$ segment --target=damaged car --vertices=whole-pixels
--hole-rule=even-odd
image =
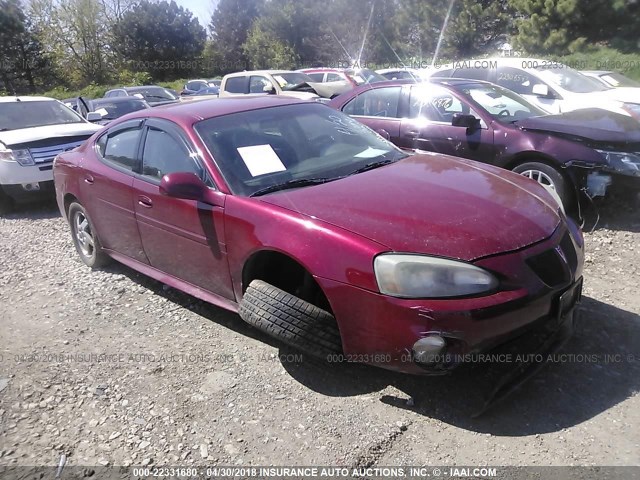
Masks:
[[[480,161],[510,170],[530,178],[556,192],[569,212],[574,209],[582,191],[590,197],[604,196],[614,183],[625,189],[638,189],[640,185],[640,124],[632,117],[600,109],[586,109],[551,115],[511,91],[494,84],[477,80],[447,79],[432,79],[425,82],[393,81],[360,87],[331,101],[329,105],[352,116],[371,128],[381,133],[402,149],[436,152]]]
[[[189,103],[136,112],[113,122],[78,150],[58,155],[54,168],[58,205],[69,226],[77,252],[85,264],[96,269],[113,259],[170,286],[234,312],[251,325],[308,354],[333,361],[354,361],[407,373],[428,374],[447,372],[461,363],[464,354],[491,350],[544,326],[558,339],[567,338],[582,288],[584,244],[580,230],[543,187],[517,174],[473,161],[434,153],[410,155],[348,116],[316,101],[301,101],[280,95]]]

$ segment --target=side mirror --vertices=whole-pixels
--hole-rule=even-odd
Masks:
[[[532,94],[537,96],[540,97],[549,97],[549,89],[547,85],[543,84],[534,84],[532,88]]]
[[[270,94],[274,94],[276,93],[275,89],[273,85],[265,85],[263,88],[263,92]]]
[[[473,115],[469,114],[455,113],[452,118],[451,126],[459,127],[463,127],[468,129],[475,130],[480,128],[480,120]]]
[[[203,181],[196,174],[185,172],[174,172],[163,176],[160,185],[159,190],[161,194],[171,197],[199,201],[211,205],[222,206],[223,202],[219,192],[209,189]]]
[[[102,116],[99,112],[88,112],[86,116],[87,121],[92,122],[96,122],[102,120],[103,117]]]

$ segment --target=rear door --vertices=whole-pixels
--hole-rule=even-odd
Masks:
[[[88,154],[83,161],[84,172],[81,181],[82,197],[87,204],[89,213],[104,247],[143,263],[149,263],[143,249],[134,214],[133,191],[134,173],[138,167],[140,142],[144,120],[139,119],[126,122],[108,130],[97,139],[94,148],[95,155]]]
[[[161,194],[159,190],[160,181],[165,174],[176,172],[188,172],[196,174],[214,190],[214,185],[202,163],[195,148],[176,125],[166,120],[150,119],[146,125],[142,143],[142,171],[133,182],[135,193],[135,211],[143,246],[152,266],[177,278],[229,299],[234,299],[229,272],[224,237],[223,208],[200,203],[196,201],[173,198]],[[224,194],[220,193],[222,205]]]
[[[480,129],[470,129],[452,125],[453,114],[471,114],[480,120],[481,116],[466,102],[460,99],[449,90],[439,85],[426,83],[411,86],[408,118],[403,119],[400,132],[402,147],[429,151],[472,159],[480,161],[491,162],[494,153],[493,132],[490,126],[481,120]]]
[[[392,142],[399,145],[400,137],[401,116],[402,112],[401,105],[403,90],[403,86],[390,86],[388,87],[376,88],[362,92],[342,107],[342,112],[355,118],[375,131],[385,130],[388,133]]]

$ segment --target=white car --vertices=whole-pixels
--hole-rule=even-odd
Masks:
[[[550,60],[511,57],[513,58],[495,58],[459,61],[441,67],[433,76],[472,79],[489,81],[509,89],[521,95],[547,112],[555,114],[585,108],[600,108],[634,117],[640,119],[640,89],[609,88],[598,81],[583,74],[565,65]]]
[[[640,83],[625,76],[617,72],[606,70],[583,70],[581,73],[600,82],[607,87],[616,88],[640,88]]]
[[[309,84],[313,80],[303,73],[299,72],[282,70],[261,70],[259,71],[247,71],[230,74],[224,76],[221,83],[219,97],[226,97],[244,95],[266,95],[270,94],[281,95],[285,95],[305,100],[315,99],[320,98]]]
[[[58,154],[75,148],[81,144],[102,126],[91,123],[57,100],[44,97],[0,97],[0,211],[8,211],[14,203],[47,195],[53,197],[53,177],[52,173],[53,161]],[[89,120],[99,120],[100,114],[89,114]]]

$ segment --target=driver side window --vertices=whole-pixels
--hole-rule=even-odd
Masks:
[[[201,179],[205,179],[204,170],[195,158],[193,158],[184,143],[164,131],[151,126],[148,130],[145,141],[142,162],[142,176],[157,182],[161,180],[164,175],[176,172],[187,172],[196,174]]]
[[[249,93],[265,93],[264,88],[271,85],[270,81],[266,77],[258,76],[251,76],[250,78]]]
[[[400,98],[401,87],[387,87],[369,90],[359,95],[348,103],[343,108],[343,112],[348,115],[398,118],[398,106]]]

